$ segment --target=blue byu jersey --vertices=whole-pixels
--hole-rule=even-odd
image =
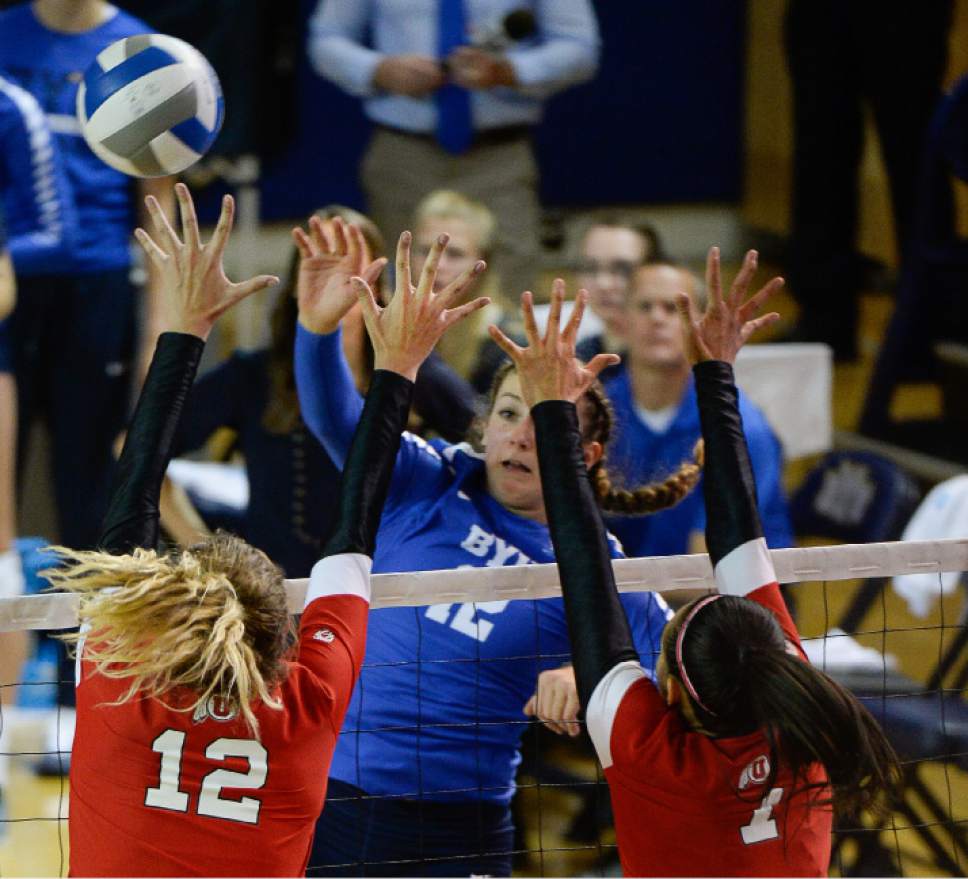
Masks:
[[[694,446],[701,434],[695,388],[691,377],[686,391],[672,422],[664,432],[656,433],[636,414],[628,371],[623,366],[604,385],[615,411],[616,430],[608,452],[610,469],[621,476],[623,484],[631,486],[662,479],[678,469],[682,462],[692,459]],[[780,444],[761,411],[740,392],[739,406],[756,481],[759,510],[765,538],[772,548],[791,547],[793,537],[787,502],[782,484],[783,456]],[[701,482],[686,498],[673,508],[648,516],[632,517],[612,516],[607,518],[608,526],[621,540],[627,554],[634,557],[683,554],[688,552],[689,534],[706,530]]]
[[[389,608],[370,611],[365,664],[338,741],[330,775],[374,794],[392,794],[436,800],[481,798],[505,803],[512,797],[520,737],[529,722],[521,710],[534,691],[539,673],[567,662],[570,652],[564,608],[560,598],[534,601],[498,600],[473,604],[448,603],[416,608]],[[373,572],[474,568],[554,562],[548,526],[510,513],[487,492],[484,461],[467,446],[424,441],[410,434],[404,434],[378,536]],[[351,439],[360,401],[341,360],[338,335],[317,336],[298,328],[296,366],[304,420],[340,466]],[[669,611],[663,599],[651,593],[630,593],[622,596],[644,667],[652,669]],[[610,537],[614,557],[622,555],[619,543]]]
[[[142,21],[117,9],[106,22],[84,33],[70,34],[51,31],[39,22],[29,4],[25,3],[0,13],[0,73],[32,94],[46,114],[56,147],[62,159],[77,213],[77,230],[68,272],[92,272],[124,268],[130,264],[129,243],[135,220],[134,180],[102,163],[88,147],[81,134],[75,111],[76,92],[83,73],[99,52],[118,39],[152,31]],[[7,215],[8,228],[16,228],[20,220],[12,214]]]
[[[23,275],[61,271],[69,257],[71,240],[77,228],[73,204],[59,154],[55,149],[45,115],[31,94],[0,75],[0,199],[5,215],[11,218],[7,244],[16,272]]]

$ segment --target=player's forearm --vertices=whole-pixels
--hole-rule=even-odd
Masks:
[[[543,494],[563,593],[579,696],[583,706],[587,705],[597,684],[619,662],[638,659],[626,615],[615,585],[605,529],[583,458],[580,431],[576,407],[565,401],[552,400],[540,403],[532,409],[536,433]]]
[[[342,469],[363,407],[363,402],[355,387],[352,376],[343,356],[340,331],[327,335],[314,334],[299,324],[296,335],[294,369],[301,414],[307,426],[329,455],[338,468]]]
[[[720,361],[703,361],[693,368],[705,450],[705,461],[703,487],[706,507],[706,540],[721,591],[740,594],[774,579],[757,506],[756,485],[738,405],[738,397],[731,365]],[[734,550],[745,556],[740,567],[719,564],[726,558],[739,559]],[[749,569],[751,564],[756,568],[755,573]]]
[[[413,383],[398,374],[384,370],[376,370],[371,383],[342,474],[336,526],[324,550],[326,556],[347,553],[361,554],[373,558],[376,536],[400,444],[400,438],[408,416],[413,393]]]
[[[125,553],[136,547],[153,548],[158,541],[160,512],[159,508],[161,487],[184,406],[196,374],[204,346],[203,340],[196,336],[179,333],[165,333],[160,336],[125,442],[114,478],[108,512],[104,520],[99,545],[107,551]]]

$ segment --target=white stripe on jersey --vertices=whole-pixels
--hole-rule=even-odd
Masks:
[[[317,598],[348,594],[359,596],[369,603],[371,594],[370,581],[370,572],[373,560],[368,556],[356,553],[345,553],[322,558],[313,566],[304,603],[304,609]]]
[[[629,661],[618,663],[597,683],[586,709],[586,725],[603,769],[608,769],[613,763],[611,751],[611,733],[617,711],[628,689],[636,682],[648,676],[638,661]]]
[[[714,573],[719,593],[739,596],[745,596],[763,586],[776,582],[776,576],[771,557],[764,538],[758,538],[739,545],[722,558],[715,567]]]
[[[0,93],[9,98],[21,115],[28,137],[31,157],[32,183],[35,204],[39,205],[39,213],[44,233],[52,238],[55,243],[59,242],[64,233],[64,219],[60,213],[55,175],[54,150],[49,128],[45,121],[44,112],[31,94],[7,79],[0,77]]]

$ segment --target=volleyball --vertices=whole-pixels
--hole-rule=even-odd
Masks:
[[[145,34],[120,39],[101,51],[85,73],[77,94],[76,111],[83,136],[94,153],[108,165],[126,174],[138,177],[158,177],[180,172],[198,161],[212,145],[221,127],[224,109],[221,87],[215,72],[204,56],[188,43],[167,35]]]

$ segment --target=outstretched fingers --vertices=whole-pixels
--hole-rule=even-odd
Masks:
[[[451,304],[461,300],[467,290],[486,269],[487,265],[483,260],[479,260],[472,266],[466,269],[435,298],[441,308],[449,308]]]
[[[157,244],[144,229],[138,227],[134,232],[136,239],[148,257],[156,266],[161,267],[168,260],[168,256]]]
[[[525,335],[528,345],[533,347],[540,344],[540,337],[534,313],[533,300],[533,295],[531,291],[524,291],[521,296],[521,312]]]
[[[596,355],[585,365],[585,369],[590,373],[593,379],[597,379],[601,372],[605,369],[609,367],[618,365],[621,361],[620,355],[609,353],[601,353]]]
[[[776,311],[745,322],[741,330],[741,339],[744,344],[753,334],[762,329],[775,323],[780,319],[780,315]]]
[[[419,295],[426,296],[432,292],[439,264],[443,253],[449,240],[449,236],[445,232],[435,240],[423,265],[416,289]]]
[[[168,252],[174,254],[182,248],[182,244],[157,200],[152,194],[145,198],[145,203],[153,224],[162,244],[167,246]]]
[[[187,186],[180,182],[175,185],[174,189],[179,208],[181,219],[183,243],[197,250],[202,247],[197,216],[193,202]]]
[[[231,195],[225,195],[223,199],[220,214],[210,245],[216,257],[221,257],[227,244],[234,223],[235,201]]]
[[[492,324],[488,328],[488,332],[491,338],[508,356],[513,362],[518,363],[524,349],[519,346],[512,340],[500,329],[496,325]]]
[[[412,237],[410,231],[404,230],[398,240],[395,265],[396,275],[396,294],[404,293],[409,297],[412,288],[411,269],[411,256],[410,252]]]
[[[562,307],[565,296],[565,285],[563,279],[557,277],[553,283],[549,313],[546,331],[544,339],[546,343],[556,343],[560,334],[560,322]]]
[[[561,337],[564,342],[572,347],[576,344],[578,331],[587,303],[587,291],[581,288],[577,294],[573,309],[569,319],[567,322]]]
[[[379,317],[381,310],[371,286],[363,276],[353,276],[351,282],[358,296],[365,325],[371,338],[379,338]]]
[[[781,277],[775,277],[765,285],[744,304],[739,308],[738,313],[740,320],[747,321],[751,319],[758,314],[764,303],[780,289],[784,284],[784,279]]]
[[[230,304],[234,304],[239,301],[260,291],[279,284],[279,277],[271,275],[259,275],[248,280],[231,285],[229,294]]]
[[[479,297],[471,301],[457,307],[446,309],[443,313],[445,323],[448,328],[473,313],[489,305],[491,301],[489,297]]]
[[[301,227],[296,227],[292,229],[292,237],[302,259],[310,259],[314,254],[314,246],[312,240]]]
[[[714,245],[708,252],[706,263],[705,281],[708,292],[711,305],[721,305],[723,302],[721,282],[720,249]]]
[[[728,302],[731,308],[738,309],[741,305],[758,266],[758,252],[750,249],[745,255],[742,265],[730,288]]]

